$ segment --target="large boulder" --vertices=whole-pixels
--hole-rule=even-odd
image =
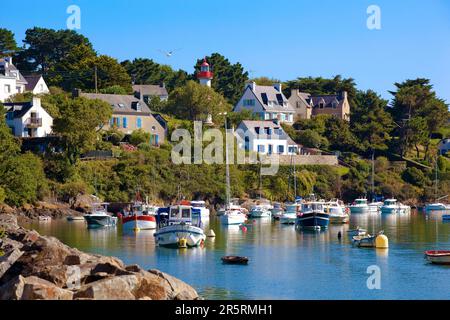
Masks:
[[[135,298],[134,294],[132,293],[139,283],[138,277],[134,275],[128,275],[124,276],[119,276],[108,278],[90,283],[81,287],[74,295],[74,299],[83,299],[106,300],[134,300]]]
[[[73,296],[73,292],[68,290],[62,289],[50,282],[40,278],[32,276],[26,278],[20,275],[4,285],[0,289],[0,300],[72,300]]]
[[[15,249],[0,257],[0,279],[22,255],[23,253],[20,249]]]
[[[152,269],[147,272],[158,277],[161,281],[165,281],[170,287],[169,294],[167,298],[171,300],[194,300],[199,299],[198,294],[194,288],[187,284],[183,281],[176,278],[170,275],[155,269]]]

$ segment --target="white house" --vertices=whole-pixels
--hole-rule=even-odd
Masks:
[[[6,120],[7,124],[11,129],[13,133],[16,137],[26,138],[45,137],[52,133],[53,119],[41,105],[41,98],[34,97],[32,101],[28,102],[8,103],[3,104],[6,110]]]
[[[11,57],[0,58],[0,103],[6,100],[12,95],[25,92],[27,83],[26,79],[22,75],[17,68],[13,65]]]
[[[35,95],[43,94],[47,94],[50,92],[48,87],[42,75],[29,75],[31,76],[27,76],[23,77],[27,80],[27,84],[24,89],[28,92],[32,92]]]
[[[273,120],[273,119],[288,123],[293,123],[294,119],[295,109],[290,104],[288,100],[282,92],[281,84],[275,84],[272,86],[260,86],[253,82],[247,83],[243,94],[233,110],[235,113],[246,109],[251,111],[259,116],[261,120]]]
[[[299,147],[288,135],[279,124],[277,120],[261,121],[245,120],[240,123],[236,129],[235,134],[238,139],[238,146],[243,149],[263,154],[270,154],[291,155],[299,153]]]
[[[439,151],[441,155],[444,155],[448,152],[450,152],[450,138],[446,138],[441,140],[438,146]]]

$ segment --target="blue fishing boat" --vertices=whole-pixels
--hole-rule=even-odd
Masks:
[[[326,229],[329,224],[329,214],[325,212],[324,206],[324,202],[312,201],[308,202],[302,203],[301,215],[297,217],[296,222],[296,226],[303,229],[317,230]]]

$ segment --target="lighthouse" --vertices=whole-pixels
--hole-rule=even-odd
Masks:
[[[211,81],[213,78],[213,74],[210,70],[210,66],[207,61],[205,57],[201,65],[200,70],[197,74],[197,77],[200,83],[200,84],[205,85],[209,87],[211,87]]]

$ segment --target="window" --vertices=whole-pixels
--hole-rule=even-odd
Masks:
[[[285,113],[281,113],[281,121],[286,121],[287,119],[286,118],[286,114]]]
[[[266,120],[270,120],[270,115],[271,117],[270,113],[265,113],[264,116],[265,121]]]
[[[250,149],[250,138],[247,136],[245,136],[245,140],[244,147],[245,151],[249,151]]]
[[[337,108],[337,103],[335,102],[332,103],[332,108],[335,109]]]
[[[265,134],[270,135],[272,134],[272,129],[270,127],[266,127],[265,129],[264,127]]]
[[[138,117],[136,123],[136,125],[138,129],[142,128],[142,119]]]
[[[293,114],[289,114],[288,116],[288,120],[289,122],[293,122]]]
[[[183,208],[182,211],[182,218],[190,218],[191,214],[191,210],[188,208]]]
[[[111,127],[119,127],[120,125],[120,118],[114,117],[113,117],[110,122]]]
[[[17,93],[22,93],[22,88],[19,86],[17,87],[16,88]]]
[[[244,99],[243,101],[243,105],[246,106],[254,106],[255,104],[255,100],[253,99]]]
[[[11,120],[10,121],[14,120],[14,112],[8,112],[7,115],[7,120]]]
[[[40,84],[39,87],[39,91],[42,92],[44,91],[44,87],[43,84]]]
[[[172,208],[170,212],[170,217],[172,218],[176,218],[178,215],[178,208]]]
[[[260,132],[260,127],[255,127],[255,131],[257,135],[258,134],[259,136]]]
[[[263,145],[258,145],[257,150],[259,153],[264,153],[265,151],[265,146]]]
[[[11,93],[11,86],[7,84],[4,86],[4,92],[7,93]]]
[[[279,154],[283,154],[284,152],[284,146],[282,145],[278,145],[278,152]]]
[[[322,109],[324,108],[324,103],[320,102],[322,103],[319,103],[319,108]]]
[[[268,147],[268,153],[270,156],[273,152],[273,145],[269,144]]]
[[[124,116],[122,120],[123,126],[123,128],[127,128],[127,118],[125,117]]]

